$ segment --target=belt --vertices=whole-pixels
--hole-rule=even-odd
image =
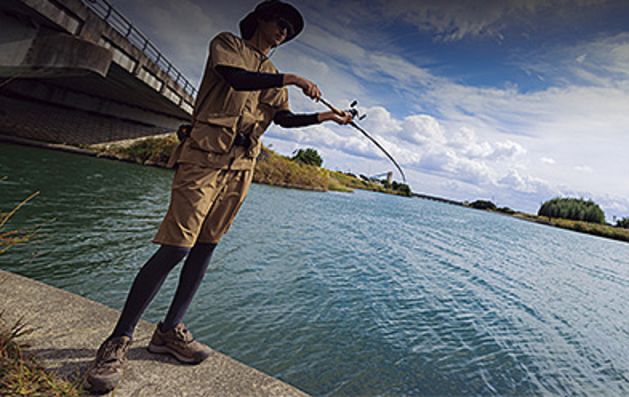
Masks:
[[[241,132],[238,132],[234,140],[234,145],[243,147],[247,150],[251,144],[251,140],[250,136],[245,134]],[[189,137],[193,126],[188,124],[184,125],[180,125],[177,131],[177,135],[178,139],[182,142]]]

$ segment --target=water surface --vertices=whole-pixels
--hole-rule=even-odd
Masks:
[[[362,192],[353,194],[305,192],[255,185],[229,234],[223,239],[186,320],[196,337],[213,348],[315,395],[627,395],[629,391],[629,306],[629,244],[542,226],[499,215],[429,201]],[[172,172],[62,153],[2,144],[0,148],[0,171],[10,179],[0,183],[0,209],[5,211],[38,189],[42,193],[13,218],[13,227],[42,224],[54,236],[35,246],[15,247],[0,257],[0,268],[21,273],[120,310],[136,272],[156,249],[150,242],[167,208]],[[177,282],[177,267],[143,318],[155,323],[163,318]]]

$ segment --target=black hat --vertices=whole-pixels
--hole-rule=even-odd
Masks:
[[[277,0],[268,0],[258,4],[254,11],[250,13],[241,21],[239,25],[242,39],[249,40],[253,35],[257,26],[258,18],[263,18],[271,16],[280,16],[286,19],[293,27],[293,32],[287,32],[287,36],[283,43],[285,43],[296,37],[303,29],[304,25],[304,21],[301,15],[297,9],[291,5]]]

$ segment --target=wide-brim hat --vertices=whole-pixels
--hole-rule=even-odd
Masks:
[[[303,29],[304,25],[304,21],[302,16],[296,8],[289,4],[276,0],[268,0],[261,3],[241,21],[239,25],[242,39],[249,40],[253,35],[257,26],[258,18],[268,17],[274,15],[280,16],[287,20],[293,27],[293,32],[288,32],[287,36],[283,43],[285,43],[296,37]]]

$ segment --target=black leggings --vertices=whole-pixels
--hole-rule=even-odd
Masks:
[[[140,271],[136,277],[128,296],[124,308],[117,324],[110,338],[124,336],[132,337],[134,329],[147,307],[159,290],[170,271],[188,254],[187,258],[182,268],[178,287],[167,315],[160,330],[164,332],[173,328],[181,322],[202,280],[208,266],[216,244],[197,243],[192,249],[183,247],[161,245],[157,252],[153,255]]]

